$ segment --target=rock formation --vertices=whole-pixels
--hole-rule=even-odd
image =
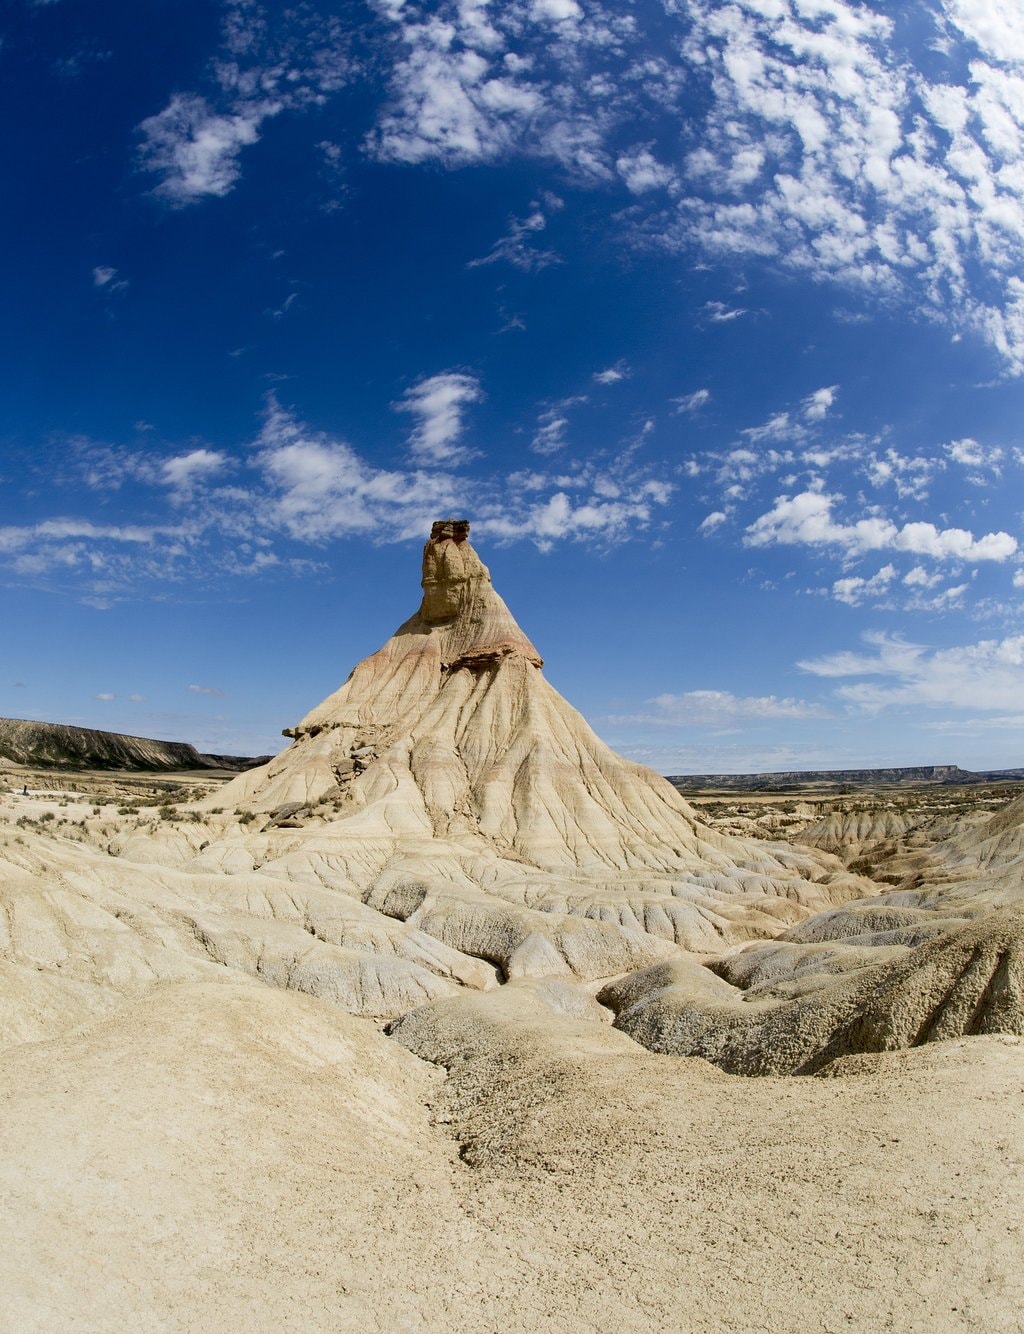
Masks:
[[[598,978],[666,955],[676,946],[699,949],[776,932],[809,912],[863,894],[870,883],[844,873],[835,858],[721,836],[705,826],[666,780],[612,752],[543,677],[541,657],[502,601],[468,539],[468,522],[437,522],[423,552],[421,607],[380,650],[358,665],[341,688],[288,731],[293,744],[273,761],[238,778],[208,802],[264,813],[269,838],[259,854],[263,871],[316,880],[416,926],[466,954],[483,956],[507,976],[557,974]],[[203,858],[212,868],[224,850],[215,843]]]
[[[293,729],[284,752],[193,805],[129,808],[0,796],[0,1185],[9,1239],[0,1254],[0,1325],[14,1329],[368,1328],[549,1329],[1017,1329],[1024,1298],[1018,1261],[1024,1178],[1020,1157],[1024,1013],[1024,803],[892,859],[885,885],[850,873],[830,852],[728,836],[707,827],[667,781],[611,752],[543,677],[541,658],[495,591],[461,521],[443,520],[425,546],[420,610]],[[873,834],[851,826],[835,846]]]

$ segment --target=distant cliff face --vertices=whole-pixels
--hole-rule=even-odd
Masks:
[[[64,769],[143,770],[177,771],[201,769],[225,769],[241,771],[264,761],[266,757],[250,758],[202,754],[188,743],[170,742],[46,722],[0,718],[0,759],[26,765]]]
[[[730,789],[745,791],[776,790],[818,784],[865,786],[941,784],[962,785],[1002,779],[1024,779],[1024,769],[975,772],[962,770],[956,764],[897,768],[803,771],[792,771],[752,774],[694,774],[669,776],[668,781],[678,788],[687,791],[703,788]]]

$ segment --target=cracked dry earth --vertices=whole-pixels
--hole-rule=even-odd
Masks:
[[[175,807],[56,806],[52,793],[0,803],[0,1094],[2,1098],[0,1323],[10,1330],[431,1329],[672,1330],[1021,1329],[1024,1156],[1024,802],[888,851],[878,880],[851,872],[843,851],[742,839],[709,828],[664,780],[610,752],[542,677],[540,657],[501,601],[459,523],[440,522],[425,547],[421,609],[294,729],[283,754],[204,798]]]

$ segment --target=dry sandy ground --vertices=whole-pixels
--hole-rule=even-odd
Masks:
[[[1016,1330],[1022,1327],[1021,1227],[1024,1222],[1024,1043],[1015,1038],[974,1038],[842,1063],[840,1078],[742,1079],[693,1059],[652,1055],[603,1023],[556,1016],[542,1003],[542,984],[519,983],[487,995],[442,1002],[401,1021],[393,1037],[314,998],[234,983],[160,985],[114,1015],[55,1041],[15,1046],[0,1062],[6,1146],[0,1178],[6,1239],[0,1254],[0,1311],[7,1330],[800,1330]]]

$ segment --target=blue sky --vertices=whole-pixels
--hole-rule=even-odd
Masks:
[[[0,436],[1,713],[180,739],[217,752],[261,753],[417,607],[419,549],[433,517],[467,516],[499,590],[547,659],[548,676],[614,746],[666,773],[955,762],[974,768],[1024,764],[1024,392],[1024,12],[1014,0],[934,0],[897,6],[844,0],[690,0],[604,5],[577,0],[356,5],[13,0],[0,21],[4,288]]]

